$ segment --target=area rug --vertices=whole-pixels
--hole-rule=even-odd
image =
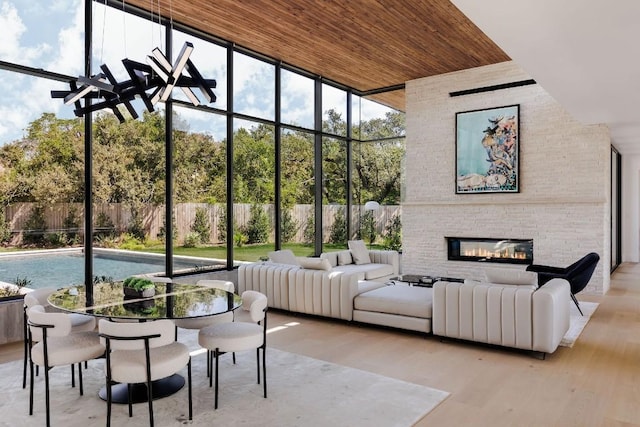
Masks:
[[[214,391],[208,385],[206,374],[206,355],[193,351],[193,422],[187,420],[187,386],[172,396],[153,401],[156,426],[192,425],[197,426],[271,426],[275,427],[304,426],[411,426],[433,409],[448,396],[446,392],[303,356],[274,349],[267,349],[267,370],[268,398],[264,400],[261,386],[256,384],[256,364],[254,351],[237,353],[237,365],[232,364],[230,355],[224,355],[220,361],[221,370],[219,408],[214,411]],[[79,390],[70,388],[70,371],[68,367],[58,367],[51,370],[51,389],[52,425],[70,427],[103,426],[106,422],[106,403],[96,395],[104,383],[103,360],[94,360],[83,373],[85,396],[79,396]],[[1,386],[0,393],[0,426],[41,426],[45,424],[44,379],[42,373],[36,379],[35,407],[33,416],[28,415],[29,388],[22,390],[22,360],[0,365]],[[148,425],[147,403],[134,405],[134,418],[128,418],[127,405],[114,404],[112,426],[133,426]],[[181,340],[193,341],[193,336],[181,336]]]
[[[581,300],[580,305],[583,315],[581,315],[574,303],[571,301],[570,321],[570,325],[569,329],[561,341],[560,346],[568,347],[572,347],[575,343],[593,314],[596,310],[599,304],[600,303],[588,302],[582,302]]]

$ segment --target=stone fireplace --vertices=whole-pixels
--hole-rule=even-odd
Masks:
[[[447,241],[447,254],[448,260],[459,261],[466,261],[521,264],[533,264],[533,239],[509,239],[487,238],[449,237],[445,237]]]

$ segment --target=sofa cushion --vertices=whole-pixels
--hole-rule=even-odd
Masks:
[[[321,270],[330,271],[332,267],[328,259],[319,258],[311,257],[298,257],[297,259],[301,267],[306,269]]]
[[[299,263],[293,252],[288,249],[284,249],[286,250],[272,251],[268,253],[269,259],[274,263],[280,264],[299,265]]]
[[[391,285],[382,287],[358,295],[354,300],[354,309],[358,310],[385,313],[430,319],[432,316],[432,291],[430,288],[399,285]]]
[[[351,253],[349,250],[342,250],[344,251],[339,251],[337,255],[338,257],[338,266],[349,265],[353,263],[353,261]]]
[[[519,285],[536,285],[537,287],[538,281],[537,275],[535,272],[525,271],[503,268],[487,268],[485,271],[485,277],[487,282],[500,284]]]
[[[334,267],[333,270],[351,274],[356,274],[359,280],[373,280],[393,274],[393,266],[388,264],[376,264],[373,263],[369,264],[360,265],[352,264]]]
[[[535,291],[538,287],[537,283],[532,285],[518,284],[517,285],[511,284],[495,283],[493,282],[479,281],[471,279],[465,279],[464,282],[465,285],[481,285],[489,287],[502,288],[515,288],[530,289]]]
[[[358,265],[367,264],[371,263],[369,252],[363,240],[349,240],[348,244],[354,263]]]

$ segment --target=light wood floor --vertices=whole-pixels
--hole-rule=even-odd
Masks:
[[[417,427],[434,426],[640,426],[640,264],[623,264],[612,277],[612,289],[604,296],[579,295],[580,300],[601,302],[573,349],[561,347],[543,361],[528,353],[453,341],[441,342],[438,338],[382,328],[356,325],[325,319],[294,315],[273,310],[269,315],[269,346],[451,392],[445,401],[418,423]],[[0,346],[0,363],[23,358],[21,343]],[[385,405],[384,396],[380,396],[380,404]]]

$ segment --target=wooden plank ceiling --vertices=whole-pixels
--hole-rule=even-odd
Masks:
[[[403,84],[408,80],[506,61],[510,58],[456,8],[449,0],[419,0],[415,1],[387,0],[311,0],[305,1],[283,0],[166,0],[162,1],[130,0],[126,2],[148,11],[152,3],[157,15],[158,2],[163,16],[178,22],[331,80],[361,91],[368,91]],[[399,110],[405,111],[404,89],[372,96],[376,100]]]

